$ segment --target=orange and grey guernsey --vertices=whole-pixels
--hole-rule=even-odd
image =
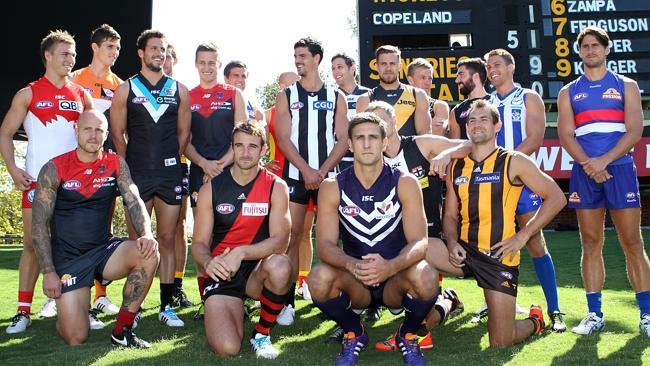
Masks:
[[[487,255],[491,255],[491,247],[496,244],[513,236],[516,232],[515,213],[523,185],[511,182],[508,173],[513,152],[502,148],[498,146],[487,158],[480,162],[476,162],[468,156],[462,160],[455,161],[452,166],[452,180],[455,194],[458,201],[458,230],[459,240],[471,246],[477,247],[479,251]],[[512,261],[509,256],[502,258],[502,264],[509,266],[518,266],[520,261],[519,251]]]

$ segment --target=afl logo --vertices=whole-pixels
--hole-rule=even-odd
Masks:
[[[290,109],[295,110],[300,109],[305,105],[301,102],[295,102],[290,105]]]
[[[132,103],[137,104],[143,104],[147,102],[148,100],[148,98],[144,97],[135,97],[132,99]]]
[[[81,188],[81,184],[79,181],[75,180],[71,180],[63,183],[62,187],[67,190],[76,190],[80,188]]]
[[[226,203],[221,203],[223,204],[219,204],[216,208],[216,211],[221,214],[228,214],[232,213],[235,209],[235,208],[232,204]]]
[[[28,192],[27,197],[28,201],[31,203],[33,202],[35,193],[35,189],[33,189]]]
[[[201,109],[201,104],[193,104],[191,107],[191,111],[197,111]]]
[[[510,273],[506,271],[501,271],[500,274],[503,278],[505,278],[509,280],[511,280],[513,279],[513,275]]]
[[[456,185],[460,185],[469,183],[469,177],[465,176],[459,176],[461,177],[457,177],[454,181],[455,186]]]
[[[352,217],[356,216],[360,214],[360,209],[359,207],[350,205],[351,206],[346,206],[341,208],[342,215],[343,214],[347,216],[352,216]]]
[[[578,93],[573,97],[573,101],[580,101],[585,99],[589,96],[588,95],[587,93]]]
[[[54,105],[54,103],[50,101],[39,101],[35,103],[35,107],[39,109],[48,109],[53,107]]]

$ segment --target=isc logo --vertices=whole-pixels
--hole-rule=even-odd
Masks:
[[[362,202],[370,202],[374,201],[374,196],[370,195],[371,196],[362,196]]]
[[[83,107],[82,103],[75,101],[73,101],[59,100],[59,109],[63,111],[66,110],[72,111],[81,112],[83,111]]]
[[[328,110],[330,111],[334,109],[334,103],[330,101],[322,101],[318,100],[320,101],[314,101],[313,104],[313,109],[320,110]]]

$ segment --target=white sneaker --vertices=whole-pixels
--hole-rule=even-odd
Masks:
[[[605,326],[604,315],[602,318],[597,316],[596,313],[590,312],[582,320],[578,326],[572,328],[572,331],[577,334],[584,335],[588,335],[594,332],[603,330]]]
[[[258,358],[275,359],[279,355],[279,351],[272,345],[271,341],[270,336],[256,333],[255,337],[250,339],[251,346],[255,353]]]
[[[107,296],[102,296],[96,300],[93,306],[93,309],[95,309],[105,314],[114,315],[118,313],[119,311],[119,307],[113,304]]]
[[[648,337],[650,337],[650,314],[643,314],[640,319],[639,327],[642,334]]]
[[[167,305],[165,308],[165,310],[159,313],[159,320],[164,324],[171,327],[184,327],[184,322],[179,318],[174,309]]]
[[[488,308],[487,303],[484,303],[479,309],[474,316],[470,319],[470,323],[476,324],[480,323],[482,319],[487,318],[488,314]]]
[[[20,311],[12,318],[11,323],[6,329],[6,333],[10,334],[14,334],[24,332],[31,324],[31,320],[27,313],[23,311]]]
[[[57,315],[57,312],[56,303],[54,299],[47,299],[43,306],[39,312],[38,315],[43,318],[48,318],[53,317]]]
[[[297,292],[298,296],[302,297],[303,299],[308,301],[312,301],[312,299],[308,286],[309,285],[305,282],[303,282],[300,288],[298,288]]]
[[[293,324],[294,323],[295,311],[292,305],[286,305],[281,311],[276,320],[277,324],[284,326],[289,326]]]
[[[105,324],[98,318],[96,313],[95,310],[90,310],[88,315],[89,319],[89,328],[92,330],[96,330],[105,328]]]
[[[132,326],[131,329],[134,329],[138,327],[140,320],[141,322],[142,314],[142,308],[140,308],[137,312]]]

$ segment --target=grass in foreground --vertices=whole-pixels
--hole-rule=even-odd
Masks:
[[[465,304],[466,312],[434,331],[435,348],[424,352],[430,364],[499,365],[650,365],[650,339],[640,335],[638,327],[638,308],[625,272],[625,261],[614,232],[607,232],[605,250],[607,278],[602,301],[607,324],[606,332],[590,336],[576,336],[570,330],[586,313],[586,303],[579,270],[580,246],[577,232],[549,233],[545,234],[556,266],[561,305],[569,331],[560,335],[549,331],[522,344],[506,350],[489,349],[486,323],[471,325],[468,320],[483,302],[483,295],[474,280],[445,279],[444,286],[455,288]],[[336,345],[325,345],[322,340],[334,327],[334,323],[320,319],[319,311],[303,300],[297,300],[298,321],[291,327],[276,326],[272,333],[273,340],[282,353],[276,361],[257,360],[248,345],[248,338],[255,323],[245,320],[245,335],[241,356],[228,360],[218,359],[209,351],[202,322],[192,321],[191,316],[197,308],[184,310],[179,313],[187,325],[180,329],[167,328],[158,321],[159,287],[156,279],[144,306],[147,310],[138,331],[139,336],[153,343],[152,349],[147,351],[114,349],[110,344],[110,331],[114,324],[114,316],[99,315],[107,326],[104,330],[91,331],[88,341],[83,346],[69,347],[56,336],[55,319],[38,319],[34,314],[32,326],[25,333],[9,336],[3,331],[16,311],[19,247],[0,248],[0,276],[4,285],[0,290],[0,359],[3,365],[172,365],[205,364],[246,365],[267,363],[277,365],[331,365],[340,348]],[[386,311],[381,320],[369,329],[371,345],[360,357],[359,365],[403,365],[400,353],[374,351],[372,344],[394,332],[400,322]],[[543,294],[538,284],[528,254],[523,251],[518,301],[524,308],[536,303],[545,306]],[[184,287],[192,301],[199,301],[193,266],[189,262]],[[123,280],[109,285],[109,297],[116,302],[120,302]],[[36,288],[33,309],[36,313],[45,299],[39,279]],[[646,243],[650,238],[650,232],[643,232]]]

